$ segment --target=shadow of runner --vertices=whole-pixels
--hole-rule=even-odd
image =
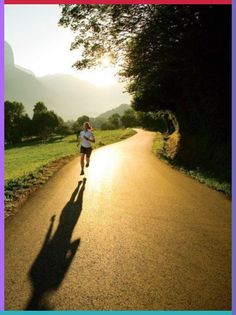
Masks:
[[[32,283],[33,289],[32,297],[30,299],[26,308],[26,310],[49,310],[50,308],[45,303],[46,293],[58,289],[64,278],[68,270],[76,252],[80,244],[80,239],[71,242],[71,237],[75,226],[78,220],[82,210],[83,195],[87,178],[85,178],[77,184],[78,185],[72,194],[70,199],[62,210],[58,226],[53,236],[51,237],[55,216],[52,216],[50,225],[47,232],[43,245],[38,255],[30,269],[28,274]]]

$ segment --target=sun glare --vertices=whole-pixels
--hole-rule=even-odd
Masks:
[[[78,75],[80,79],[85,80],[96,86],[101,87],[105,87],[113,85],[117,83],[118,83],[118,79],[116,75],[118,71],[117,67],[115,67],[112,63],[110,58],[109,55],[106,55],[101,58],[100,62],[100,66],[94,69],[85,70],[81,71]]]
[[[109,56],[104,56],[102,59],[101,64],[103,68],[112,67],[112,66]]]
[[[116,76],[116,72],[115,68],[112,68],[108,67],[110,68],[105,68],[93,69],[81,71],[81,72],[79,75],[80,79],[85,80],[89,82],[94,85],[98,86],[99,87],[103,87],[113,85],[117,83],[118,81]]]
[[[113,175],[120,163],[117,152],[115,148],[109,146],[98,151],[97,152],[93,157],[93,160],[89,169],[88,170],[88,174],[93,179],[90,183],[92,190],[99,192],[105,189],[107,193],[107,198],[109,195],[109,191],[112,187],[111,178],[113,178]]]

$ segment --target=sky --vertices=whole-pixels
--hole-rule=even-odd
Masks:
[[[78,71],[72,67],[73,63],[80,57],[80,50],[70,51],[70,45],[74,38],[75,34],[70,30],[58,26],[58,22],[60,17],[60,9],[59,5],[5,5],[5,40],[9,43],[13,50],[14,54],[15,64],[30,70],[38,77],[46,75],[59,73],[70,74],[98,86],[108,86],[117,83],[119,77],[115,76],[116,70],[105,62],[105,68],[103,69]]]

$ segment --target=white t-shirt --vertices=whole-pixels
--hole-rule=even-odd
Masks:
[[[94,139],[94,137],[92,133],[92,132],[87,130],[87,131],[84,130],[80,132],[81,145],[86,148],[90,148],[91,146],[91,142],[85,139],[84,136],[91,139]]]

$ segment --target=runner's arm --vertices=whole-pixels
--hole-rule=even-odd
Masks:
[[[93,138],[89,138],[85,136],[84,137],[85,139],[91,142],[95,142],[95,139],[93,135]]]

